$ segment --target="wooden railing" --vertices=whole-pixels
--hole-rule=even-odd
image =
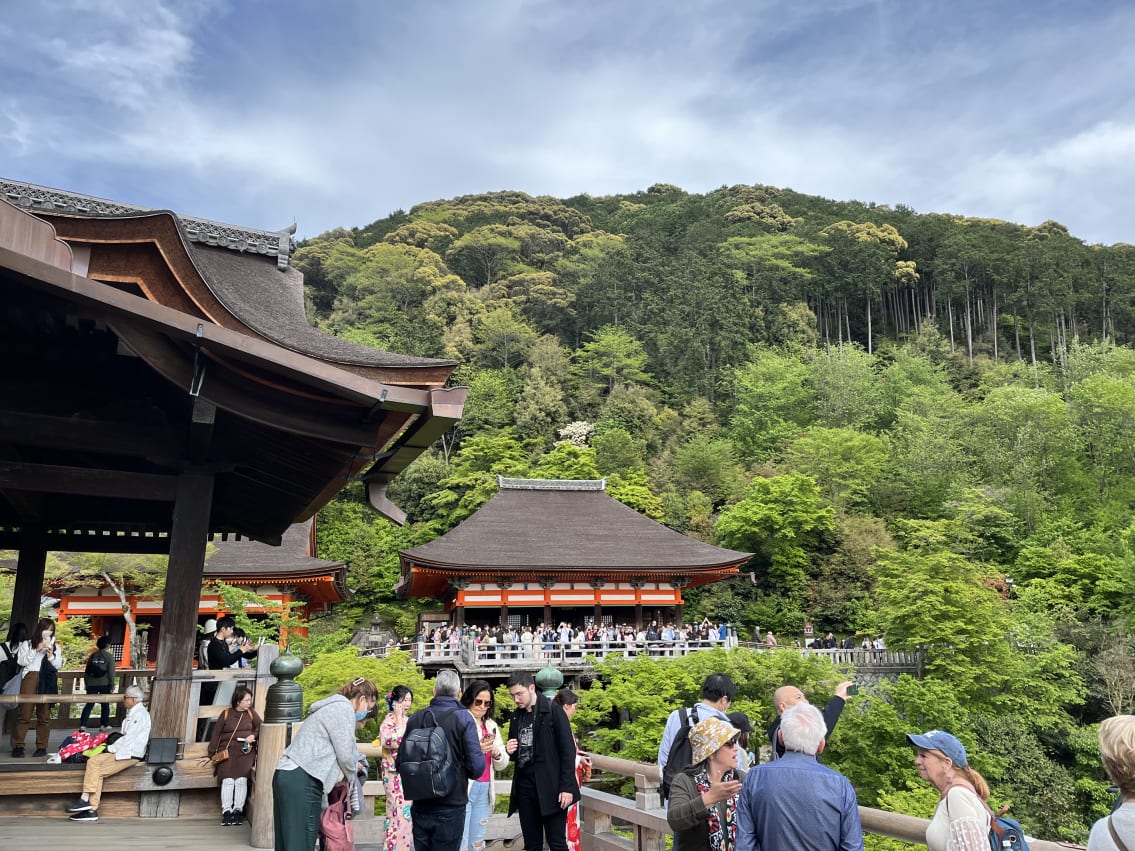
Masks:
[[[605,779],[610,775],[634,778],[636,795],[633,801],[621,796],[584,787],[581,809],[583,851],[665,851],[666,837],[670,832],[658,793],[660,781],[658,766],[592,754],[593,779]],[[924,845],[929,820],[860,806],[859,811],[864,832]],[[1032,851],[1059,851],[1069,846],[1042,840],[1028,840]]]
[[[393,648],[405,651],[425,667],[452,666],[462,669],[533,669],[551,662],[561,669],[589,669],[594,661],[603,662],[609,657],[635,658],[641,656],[656,658],[682,657],[705,649],[744,647],[760,653],[788,650],[794,650],[802,655],[828,659],[838,667],[873,671],[879,673],[920,673],[923,661],[922,653],[887,650],[796,648],[770,648],[763,644],[739,643],[731,639],[724,642],[619,642],[598,641],[573,643],[532,643],[487,645],[464,640],[459,644],[420,641],[367,649],[369,655],[383,655]]]

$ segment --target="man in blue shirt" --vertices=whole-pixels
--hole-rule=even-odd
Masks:
[[[738,802],[736,851],[863,851],[864,844],[855,791],[846,777],[820,764],[816,758],[825,745],[826,726],[821,712],[808,703],[801,702],[785,710],[781,718],[779,735],[786,752],[779,760],[755,767],[747,773]]]

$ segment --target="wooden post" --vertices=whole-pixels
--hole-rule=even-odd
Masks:
[[[213,475],[202,472],[187,472],[178,477],[170,540],[170,554],[162,616],[162,623],[151,702],[152,709],[152,736],[157,737],[181,737],[187,711],[193,660],[197,643],[197,620],[214,480]]]
[[[47,552],[42,536],[38,530],[25,529],[22,536],[17,563],[17,570],[12,603],[11,623],[23,622],[27,627],[29,634],[35,628],[41,609]]]
[[[280,756],[301,726],[303,722],[288,722],[274,723],[264,722],[261,726],[257,749],[257,758],[254,773],[254,787],[256,792],[251,811],[251,845],[256,848],[271,849],[275,846],[273,813],[274,801],[272,781]]]

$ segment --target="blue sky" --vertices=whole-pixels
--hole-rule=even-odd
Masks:
[[[1135,4],[1089,0],[941,0],[577,0],[43,0],[0,0],[0,176],[257,228],[276,229],[297,221],[301,238],[338,226],[360,226],[418,202],[506,188],[559,196],[632,192],[663,181],[696,193],[737,183],[765,183],[820,195],[1037,224],[1055,218],[1088,243],[1135,241]]]

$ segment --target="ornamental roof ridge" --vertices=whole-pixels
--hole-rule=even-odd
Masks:
[[[187,240],[241,252],[257,253],[277,257],[277,267],[282,270],[288,267],[290,254],[296,249],[295,224],[278,231],[271,231],[233,225],[181,214],[170,211],[181,226]],[[109,217],[154,213],[162,211],[68,191],[58,190],[24,182],[0,179],[0,197],[18,207],[58,214],[79,214],[88,216]]]
[[[546,490],[569,491],[605,491],[605,478],[597,480],[571,480],[508,478],[498,475],[498,489],[503,490]]]

